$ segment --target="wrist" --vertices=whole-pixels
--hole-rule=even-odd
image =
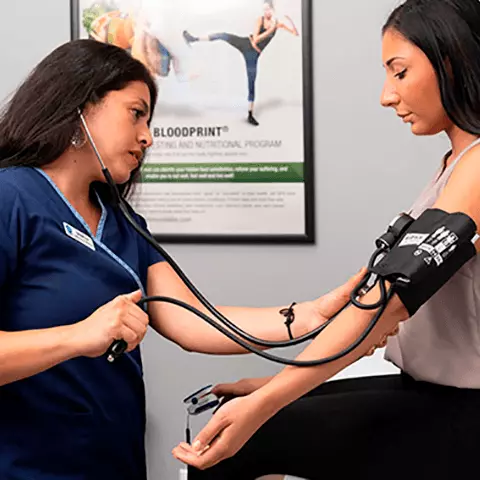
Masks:
[[[282,403],[278,397],[274,398],[268,391],[265,386],[263,386],[251,393],[248,397],[252,404],[252,411],[256,411],[262,419],[264,421],[268,421],[267,420],[275,415],[283,407]]]
[[[78,329],[78,324],[69,325],[60,327],[59,335],[61,336],[61,343],[65,346],[67,354],[69,358],[74,358],[79,356],[83,356],[85,353],[82,347],[82,342],[78,340],[80,336]]]
[[[312,331],[312,330],[320,325],[319,316],[316,310],[314,302],[310,301],[298,303],[293,306],[294,319],[291,325],[292,334],[294,338],[300,337]]]

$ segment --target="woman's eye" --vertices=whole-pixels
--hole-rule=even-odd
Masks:
[[[144,114],[143,110],[135,109],[136,108],[132,109],[133,114],[135,119],[137,119],[141,118]]]
[[[400,72],[396,74],[395,73],[395,77],[401,80],[402,79],[405,77],[407,70],[408,69],[405,69]]]

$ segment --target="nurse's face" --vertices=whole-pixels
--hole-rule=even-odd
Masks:
[[[132,171],[137,168],[146,150],[152,143],[152,137],[147,123],[150,116],[150,94],[147,85],[139,81],[131,83],[122,90],[109,92],[100,103],[85,113],[86,121],[101,157],[117,185],[125,183],[130,179]],[[97,178],[101,181],[105,180],[100,170]]]

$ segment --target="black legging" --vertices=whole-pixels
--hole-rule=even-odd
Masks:
[[[245,62],[247,72],[248,86],[248,101],[252,103],[255,99],[255,88],[258,66],[258,61],[260,54],[253,47],[249,38],[247,37],[241,37],[231,34],[223,32],[209,35],[209,41],[223,40],[238,50],[243,55]]]
[[[253,480],[266,474],[281,474],[298,476],[310,480],[378,479],[387,480],[460,480],[478,475],[478,449],[480,434],[480,390],[459,389],[416,381],[404,374],[331,381],[326,383],[285,408],[261,427],[236,455],[207,470],[201,471],[189,467],[189,480]]]

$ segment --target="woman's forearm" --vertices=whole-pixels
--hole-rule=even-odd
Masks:
[[[291,26],[290,27],[284,22],[281,23],[282,27],[294,35],[298,35],[298,31],[293,21],[289,16],[285,15],[285,19],[289,22]]]
[[[250,42],[252,46],[252,48],[253,48],[259,53],[261,53],[261,51],[257,44],[256,43],[253,37],[254,36],[250,37]]]
[[[163,336],[172,341],[187,351],[211,354],[234,354],[245,353],[249,351],[236,343],[191,311],[168,302],[152,302],[149,307],[150,326]],[[290,324],[293,338],[298,338],[320,326],[347,304],[353,289],[363,277],[366,270],[362,269],[337,288],[314,300],[297,303],[294,307],[294,321]],[[252,336],[269,341],[289,341],[285,312],[279,310],[289,308],[289,303],[281,306],[260,308],[221,306],[216,307],[226,318]],[[201,303],[166,262],[159,262],[149,268],[147,289],[148,295],[175,298],[195,308],[217,323],[212,314]]]
[[[295,36],[298,36],[298,32],[297,30],[290,27],[284,24],[278,27],[281,28],[285,30],[291,34]]]
[[[271,35],[276,28],[276,26],[272,27],[271,27],[267,30],[261,34],[257,35],[253,35],[253,40],[255,44],[256,44],[262,41],[270,35]]]
[[[393,330],[398,323],[407,319],[408,314],[399,299],[394,296],[377,324],[367,337],[360,345],[347,355],[333,362],[314,367],[297,367],[289,366],[284,369],[263,387],[252,394],[256,396],[268,416],[273,415],[285,406],[324,382],[366,354],[373,345],[379,344],[384,337]],[[332,356],[349,347],[363,332],[375,315],[376,311],[367,311],[351,306],[338,316],[336,320],[329,326],[298,356],[296,360],[312,360]],[[369,303],[378,299],[378,293],[373,297],[369,294]]]
[[[247,351],[194,313],[186,309],[168,302],[152,302],[149,307],[150,326],[160,334],[178,345],[185,350],[193,352],[212,354],[231,354],[246,353]],[[257,308],[216,306],[219,311],[232,322],[251,335],[267,340],[276,341],[284,341],[289,339],[288,331],[284,323],[286,319],[278,310],[290,306],[287,304],[279,307]],[[159,262],[149,268],[147,286],[148,296],[158,296],[174,298],[198,310],[217,323],[219,323],[207,309],[186,286],[180,278],[166,262]],[[298,337],[315,327],[315,322],[317,318],[321,321],[323,311],[319,308],[317,301],[297,303],[294,308],[295,320],[291,326],[293,336]],[[335,296],[333,303],[338,303]]]
[[[70,327],[65,326],[46,329],[15,332],[0,332],[0,386],[37,374],[78,355]]]
[[[233,323],[249,334],[258,338],[270,341],[285,341],[289,340],[288,330],[285,324],[285,318],[278,311],[289,306],[277,307],[253,308],[229,306],[220,306],[218,310]],[[179,344],[188,351],[218,355],[240,354],[249,353],[249,351],[200,319],[192,315],[190,319],[184,316],[184,324],[182,328],[180,319],[175,327],[184,329],[175,336]],[[293,336],[298,337],[308,332],[308,324],[314,324],[315,309],[311,301],[294,305],[295,319],[291,326]],[[255,344],[255,348],[266,349]],[[208,316],[213,317],[209,312],[205,312]]]

